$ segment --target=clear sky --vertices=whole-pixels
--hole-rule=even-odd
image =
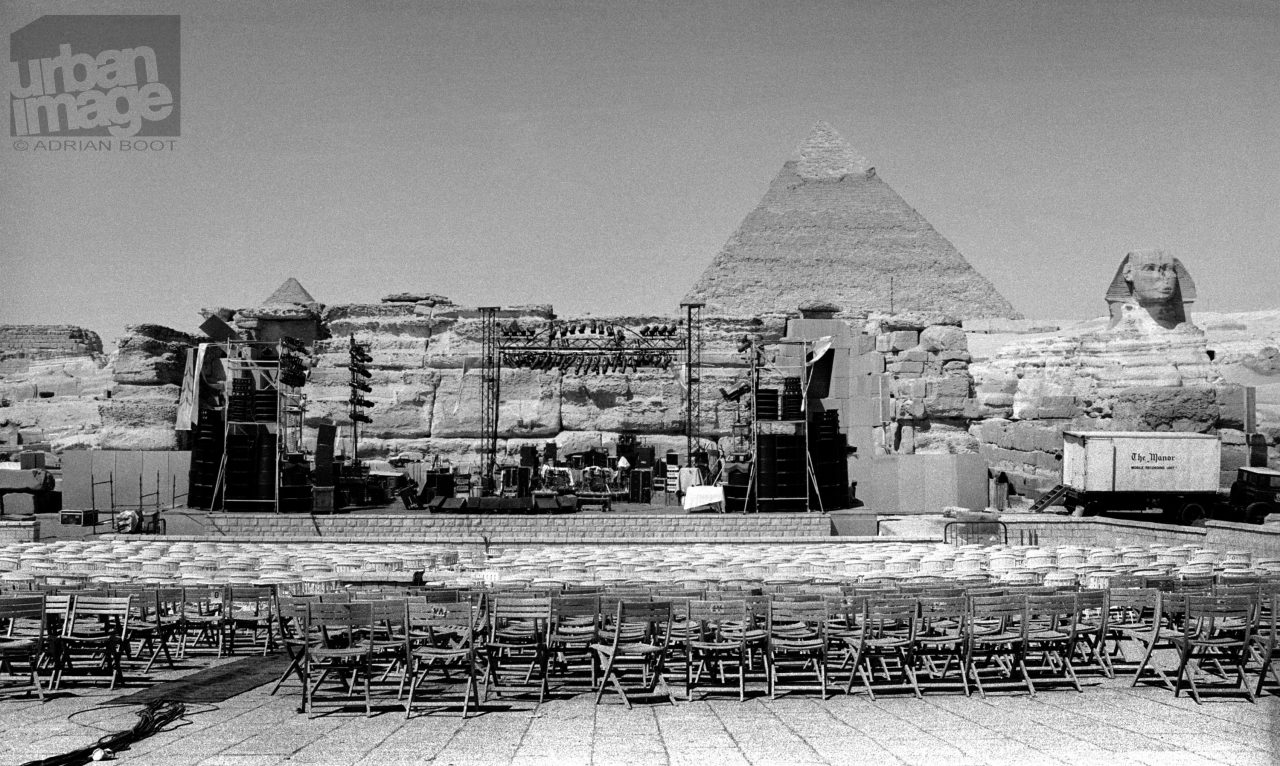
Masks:
[[[149,321],[192,330],[201,306],[254,306],[294,275],[323,303],[367,301],[401,290],[433,290],[468,306],[551,302],[561,314],[671,311],[818,120],[829,121],[1020,310],[1031,317],[1085,318],[1106,313],[1102,295],[1127,249],[1164,246],[1180,257],[1198,282],[1200,311],[1280,308],[1280,2],[1014,0],[1010,2],[528,2],[0,2],[3,61],[9,61],[8,33],[50,13],[177,13],[182,15],[182,134],[173,152],[80,154],[16,151],[7,135],[0,152],[0,323],[77,323],[114,338],[126,324]]]

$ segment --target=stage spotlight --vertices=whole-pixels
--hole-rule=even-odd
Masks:
[[[724,400],[728,402],[735,402],[739,400],[746,394],[750,392],[751,388],[749,384],[744,383],[732,391],[721,388],[719,390]]]

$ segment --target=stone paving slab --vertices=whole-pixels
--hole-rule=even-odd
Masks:
[[[596,707],[591,694],[537,701],[507,698],[464,722],[455,712],[420,713],[406,722],[402,709],[391,708],[371,718],[345,711],[310,719],[295,712],[301,696],[296,683],[272,697],[269,684],[212,704],[190,703],[185,720],[120,752],[119,763],[185,766],[277,766],[285,763],[336,766],[396,766],[400,764],[535,766],[545,764],[687,766],[714,764],[830,764],[834,766],[940,764],[956,766],[1135,764],[1139,766],[1259,766],[1280,762],[1280,697],[1268,694],[1252,705],[1242,698],[1211,698],[1201,705],[1157,687],[1129,688],[1127,680],[1088,678],[1084,694],[1069,690],[966,698],[961,694],[892,695],[838,694],[823,701],[815,695],[791,694],[772,701],[760,693],[742,703],[731,697],[626,708],[613,700]],[[45,703],[12,693],[0,700],[0,763],[19,763],[63,753],[135,724],[140,705],[110,703],[135,692],[142,683],[173,680],[226,660],[202,658],[120,690],[78,685],[62,690]]]

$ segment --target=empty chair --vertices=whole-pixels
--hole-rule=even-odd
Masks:
[[[97,679],[109,677],[111,689],[125,681],[121,665],[130,614],[130,596],[116,597],[79,595],[71,598],[69,610],[56,644],[52,689],[58,689],[65,678]]]
[[[561,685],[567,687],[576,683],[585,684],[590,690],[595,690],[598,671],[595,654],[590,647],[599,641],[600,615],[600,595],[584,593],[573,595],[564,595],[552,598],[550,621],[546,639],[546,647],[548,655],[548,670],[551,677],[561,679]]]
[[[631,708],[631,694],[658,695],[675,704],[665,676],[665,666],[670,644],[670,628],[673,618],[671,602],[644,602],[618,601],[612,624],[619,626],[609,643],[596,643],[592,648],[598,655],[603,672],[595,703],[599,704],[606,689],[610,687],[621,696],[627,707]],[[632,682],[637,674],[641,677],[638,682]],[[623,628],[638,626],[639,630]]]
[[[1261,695],[1269,674],[1280,685],[1280,675],[1277,674],[1274,663],[1280,656],[1280,593],[1273,591],[1267,594],[1260,605],[1257,626],[1250,640],[1261,664],[1255,694]]]
[[[30,681],[28,685],[17,688],[34,689],[42,703],[45,698],[38,671],[40,659],[44,652],[47,626],[45,607],[45,595],[41,593],[29,593],[25,595],[10,595],[0,596],[0,670],[11,677],[16,676],[15,669],[22,664],[26,664],[26,674]]]
[[[538,691],[539,701],[544,700],[548,687],[546,633],[551,614],[551,596],[510,595],[499,593],[493,597],[488,610],[488,629],[483,648],[486,671],[485,700],[492,694]]]
[[[274,695],[291,674],[296,675],[305,688],[307,681],[303,674],[303,666],[308,640],[307,631],[307,612],[309,603],[319,600],[315,598],[280,598],[277,603],[277,611],[275,623],[279,631],[279,641],[290,661],[286,668],[272,688],[270,694]]]
[[[442,674],[442,681],[454,681],[449,674],[450,669],[460,672],[464,682],[462,697],[462,717],[466,719],[473,697],[478,708],[477,658],[475,647],[473,617],[470,604],[465,602],[423,602],[411,601],[406,604],[408,630],[405,637],[405,650],[407,658],[407,676],[410,681],[408,698],[405,704],[407,718],[411,717],[420,688],[432,671],[437,670]],[[428,704],[438,708],[455,704],[441,693]]]
[[[946,689],[961,688],[968,697],[970,693],[965,655],[969,616],[968,598],[961,595],[923,598],[919,601],[920,617],[916,632],[915,647],[918,671],[916,675],[917,687],[925,689]],[[958,680],[951,680],[949,674],[954,666]]]
[[[910,688],[918,698],[922,695],[916,678],[915,661],[918,603],[914,597],[879,597],[866,600],[861,622],[861,629],[856,637],[848,637],[844,640],[850,651],[852,667],[845,692],[851,692],[856,677],[861,677],[863,685],[871,699],[875,699],[873,683],[876,677],[875,663],[879,664],[886,682],[895,681],[891,669],[896,667],[900,678],[897,688]]]
[[[1172,641],[1179,653],[1179,663],[1174,689],[1174,697],[1178,696],[1185,678],[1192,697],[1199,703],[1201,690],[1196,684],[1197,667],[1209,659],[1221,675],[1227,675],[1229,668],[1234,667],[1237,676],[1232,688],[1243,692],[1250,701],[1254,701],[1253,689],[1246,679],[1245,666],[1248,661],[1256,602],[1247,597],[1188,596],[1187,603],[1185,629],[1181,635],[1173,637]]]
[[[1135,632],[1131,633],[1144,644],[1144,652],[1132,679],[1131,686],[1135,686],[1142,680],[1145,673],[1149,671],[1155,674],[1164,686],[1171,690],[1175,690],[1175,684],[1155,661],[1155,652],[1165,650],[1178,650],[1174,640],[1182,637],[1186,619],[1188,594],[1160,592],[1157,610],[1152,621],[1150,631],[1142,633]]]
[[[1027,595],[1026,655],[1028,659],[1039,653],[1041,661],[1036,670],[1040,673],[1061,678],[1071,684],[1078,692],[1082,691],[1073,666],[1073,659],[1078,639],[1078,628],[1082,621],[1076,593],[1061,593],[1050,595]]]
[[[688,629],[684,636],[686,659],[686,698],[692,700],[695,688],[714,689],[734,688],[730,679],[736,675],[736,688],[740,701],[745,700],[746,674],[749,658],[746,626],[751,622],[745,601],[739,600],[690,601],[687,607]],[[704,682],[704,677],[713,677],[715,682]]]
[[[366,638],[374,633],[371,603],[339,603],[310,602],[307,606],[307,624],[305,633],[309,638],[305,648],[303,677],[308,682],[305,688],[304,707],[309,717],[314,717],[318,692],[326,678],[331,674],[337,675],[341,682],[338,687],[346,694],[328,700],[339,709],[349,703],[360,680],[364,680],[364,704],[366,717],[371,715],[370,685],[371,681],[371,643]]]
[[[789,601],[773,600],[769,604],[766,667],[769,695],[774,698],[779,690],[816,690],[826,699],[829,650],[827,624],[830,615],[826,601]]]
[[[1076,651],[1084,658],[1085,662],[1097,666],[1108,678],[1115,677],[1105,646],[1105,640],[1108,630],[1109,609],[1107,600],[1108,590],[1084,590],[1077,593],[1077,623],[1075,627],[1077,635]]]
[[[1033,697],[1036,690],[1026,666],[1027,634],[1028,627],[1026,595],[970,596],[970,612],[966,633],[965,670],[984,698],[988,687],[996,685],[1011,686],[1024,686]],[[983,682],[982,672],[993,669],[1009,680]]]

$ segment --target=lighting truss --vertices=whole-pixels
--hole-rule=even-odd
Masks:
[[[679,322],[649,324],[636,328],[598,320],[559,321],[553,320],[541,327],[529,327],[514,321],[499,328],[498,347],[501,366],[537,370],[554,370],[582,375],[633,372],[643,369],[667,369],[686,352],[685,330]]]

